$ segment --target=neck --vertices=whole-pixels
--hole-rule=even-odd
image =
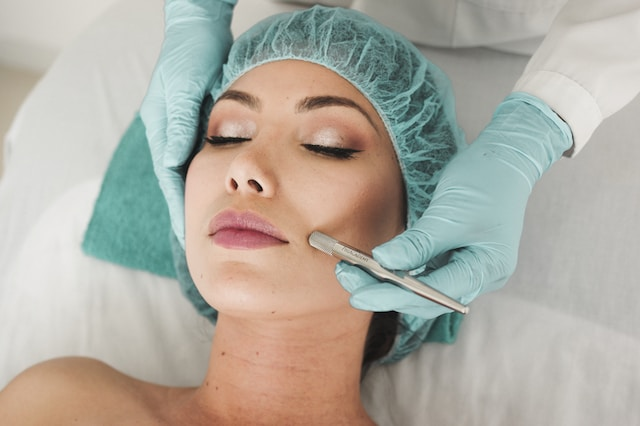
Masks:
[[[197,405],[212,418],[217,418],[221,424],[247,424],[260,418],[261,424],[372,424],[360,401],[360,371],[364,342],[371,314],[350,309],[346,315],[332,315],[320,322],[317,318],[270,320],[246,320],[220,314],[217,325],[206,379],[196,393]]]

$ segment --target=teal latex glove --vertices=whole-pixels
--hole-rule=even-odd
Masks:
[[[165,35],[160,55],[140,111],[146,130],[155,172],[168,205],[173,230],[181,244],[184,245],[184,180],[181,170],[193,149],[197,132],[202,101],[220,75],[232,41],[230,26],[235,0],[165,0]]]
[[[526,204],[534,185],[546,170],[572,146],[572,136],[569,127],[541,100],[525,93],[513,93],[500,104],[490,123],[481,133],[476,141],[455,157],[444,169],[430,205],[420,219],[409,229],[397,237],[373,250],[373,257],[386,268],[398,270],[414,270],[440,257],[440,267],[417,278],[467,305],[478,294],[501,288],[515,269]],[[356,267],[340,262],[336,268],[336,274],[343,287],[351,293],[351,304],[356,308],[373,311],[388,311],[393,310],[423,318],[433,318],[450,310],[390,284],[380,282]]]

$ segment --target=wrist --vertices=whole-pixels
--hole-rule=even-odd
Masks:
[[[573,139],[570,126],[542,100],[530,94],[522,92],[513,92],[505,98],[496,110],[489,126],[506,133],[510,136],[509,140],[512,145],[542,163],[545,169],[560,158],[566,151],[570,150],[573,144]]]
[[[513,92],[506,97],[496,111],[497,115],[502,108],[506,109],[508,104],[522,105],[522,109],[517,114],[523,114],[522,119],[526,121],[529,117],[536,127],[535,131],[545,132],[546,129],[556,136],[546,139],[542,137],[541,142],[547,142],[553,153],[554,161],[573,148],[573,136],[571,128],[568,123],[549,106],[549,105],[539,98],[526,92]],[[540,117],[534,120],[535,115]]]
[[[538,98],[525,93],[511,93],[497,108],[488,126],[483,130],[478,139],[472,146],[478,144],[473,150],[488,158],[494,158],[506,164],[526,178],[530,189],[545,171],[572,146],[572,135],[569,127],[551,108]]]
[[[232,12],[237,0],[166,0],[165,5],[165,21],[167,26],[176,20],[199,18],[205,17],[212,22],[222,19],[230,22]]]

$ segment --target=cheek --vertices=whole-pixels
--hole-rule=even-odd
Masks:
[[[367,171],[357,170],[316,179],[314,188],[318,190],[306,191],[304,204],[307,216],[312,218],[311,228],[323,231],[332,236],[366,251],[392,238],[404,230],[405,216],[403,188],[398,167],[384,165],[389,168],[384,172],[376,173],[380,168],[367,169]]]
[[[208,180],[206,171],[202,159],[197,155],[193,160],[189,167],[186,177],[185,184],[185,226],[186,226],[193,222],[191,218],[199,210],[199,206],[203,200],[204,182]]]
[[[225,191],[225,178],[228,167],[228,160],[219,158],[205,151],[200,151],[192,160],[187,172],[185,183],[185,209],[191,208],[191,204],[198,204],[198,201],[203,201],[208,198],[210,200],[212,195],[216,195]]]
[[[367,182],[363,182],[362,189],[354,198],[353,209],[354,207],[352,226],[364,233],[369,250],[399,234],[404,228],[404,201],[401,183],[391,179],[386,179],[378,175]]]
[[[200,153],[194,157],[189,167],[186,178],[185,185],[185,237],[187,245],[196,235],[201,235],[203,231],[207,226],[212,214],[213,203],[225,191],[224,186],[224,175],[221,175],[224,169],[216,165],[208,155]]]

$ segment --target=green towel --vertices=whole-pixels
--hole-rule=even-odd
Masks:
[[[82,248],[89,255],[131,268],[145,270],[161,276],[176,278],[170,239],[171,232],[169,215],[167,206],[153,170],[153,166],[142,120],[137,115],[121,140],[113,156],[103,181],[101,191],[94,207],[94,211],[84,237]]]

